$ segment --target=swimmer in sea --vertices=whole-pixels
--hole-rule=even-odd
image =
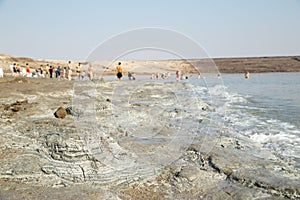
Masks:
[[[117,74],[116,74],[119,81],[122,79],[123,73],[123,69],[121,65],[121,62],[119,62],[117,68],[116,66],[116,70]]]
[[[245,71],[245,77],[246,79],[250,78],[250,74],[248,70],[246,73]]]

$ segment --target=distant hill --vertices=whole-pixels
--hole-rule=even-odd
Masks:
[[[240,73],[245,71],[249,71],[253,73],[255,72],[259,73],[264,72],[300,72],[300,56],[280,56],[276,57],[260,57],[238,58],[218,58],[214,59],[214,61],[222,73]]]

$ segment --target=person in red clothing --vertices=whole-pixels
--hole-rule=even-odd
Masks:
[[[26,63],[26,68],[25,66],[26,73],[26,77],[31,77],[30,70],[28,63]]]
[[[27,74],[30,73],[30,69],[28,63],[26,63],[26,72]]]

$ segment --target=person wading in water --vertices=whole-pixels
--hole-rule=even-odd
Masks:
[[[119,62],[117,68],[116,66],[116,70],[117,74],[116,74],[119,81],[122,79],[123,73],[123,69],[121,65],[121,62]]]

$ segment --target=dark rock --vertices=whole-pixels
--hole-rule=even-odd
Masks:
[[[21,108],[20,106],[15,105],[10,109],[14,112],[18,112]]]
[[[78,117],[80,112],[79,111],[79,110],[71,108],[73,107],[68,107],[67,106],[66,111],[68,115],[77,116]]]
[[[66,109],[65,109],[61,107],[60,106],[54,114],[55,117],[58,118],[65,118],[67,114],[67,113]]]
[[[71,107],[67,107],[66,110],[67,114],[69,115],[73,115],[73,111]]]

